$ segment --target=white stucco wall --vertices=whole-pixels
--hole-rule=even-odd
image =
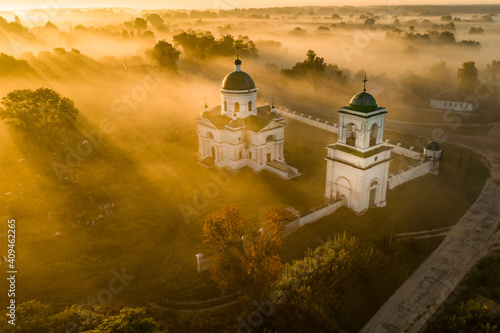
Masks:
[[[238,117],[244,118],[250,115],[257,115],[257,92],[245,93],[229,93],[221,91],[221,102],[222,114],[232,117],[235,111],[235,104],[237,101],[240,105],[240,111],[236,113]],[[252,102],[252,111],[248,110],[248,102]],[[227,110],[224,110],[224,103],[228,104],[227,105]]]
[[[392,152],[398,154],[417,160],[420,160],[422,157],[422,152],[416,151],[414,151],[414,147],[412,146],[408,148],[402,147],[401,143],[397,143],[397,145],[395,145],[388,143],[390,141],[386,139],[385,144],[387,146],[393,147],[393,148]]]
[[[326,206],[311,213],[307,215],[303,216],[300,217],[299,222],[300,226],[318,221],[320,219],[333,213],[334,212],[343,205],[343,202],[344,201],[340,200],[332,204]]]
[[[313,118],[311,115],[311,118],[302,114],[292,111],[279,108],[278,111],[285,119],[291,119],[296,120],[301,122],[333,133],[338,133],[338,128],[337,124],[331,124],[327,121],[323,121],[319,118]]]
[[[404,183],[432,172],[433,166],[434,161],[428,161],[404,171],[400,173],[389,176],[388,185],[388,189],[392,189]]]
[[[433,108],[444,109],[456,111],[469,111],[469,112],[474,110],[474,104],[472,103],[463,102],[451,101],[439,100],[431,99],[430,102],[430,106]]]

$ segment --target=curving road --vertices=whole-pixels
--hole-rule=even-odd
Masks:
[[[500,127],[497,123],[487,135],[478,137],[473,137],[447,134],[447,141],[468,147],[484,157],[489,163],[490,175],[479,197],[469,210],[451,230],[439,246],[413,274],[389,299],[370,320],[361,331],[362,333],[374,332],[378,333],[419,332],[424,326],[426,322],[441,305],[476,262],[500,244],[500,232],[498,228],[500,217]],[[415,125],[408,123],[392,123],[388,121],[388,128],[393,130],[410,133],[416,129]]]

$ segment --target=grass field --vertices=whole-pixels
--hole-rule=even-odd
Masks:
[[[293,180],[285,181],[266,172],[257,173],[247,170],[227,176],[228,184],[219,188],[200,211],[190,217],[190,223],[186,223],[179,209],[179,204],[193,205],[195,194],[214,182],[213,171],[196,164],[197,140],[193,129],[189,129],[181,137],[151,141],[147,136],[131,145],[125,138],[114,138],[101,146],[85,161],[79,186],[80,190],[115,203],[114,213],[92,227],[70,220],[47,220],[47,214],[56,206],[61,210],[75,209],[65,186],[50,180],[50,174],[42,174],[41,186],[24,201],[18,198],[9,203],[4,218],[14,213],[18,221],[19,302],[34,299],[59,307],[86,302],[88,298],[98,298],[102,289],[107,290],[109,281],[113,278],[112,270],[121,271],[124,267],[127,273],[135,277],[121,293],[113,296],[113,304],[145,305],[151,299],[164,298],[180,300],[202,300],[219,296],[217,289],[206,274],[197,274],[195,254],[205,251],[201,239],[202,227],[205,217],[225,204],[234,204],[241,208],[243,214],[252,215],[274,206],[291,206],[302,211],[322,204],[325,178],[325,145],[336,141],[335,135],[290,120],[286,132],[285,153],[287,162],[297,167],[303,175]],[[301,257],[307,249],[318,246],[318,238],[346,231],[350,235],[370,234],[388,228],[388,220],[391,215],[399,216],[394,228],[398,232],[425,230],[454,224],[476,198],[488,173],[486,167],[474,155],[467,179],[465,179],[469,151],[444,144],[445,158],[442,176],[428,176],[403,185],[388,193],[387,207],[371,210],[360,217],[345,208],[316,223],[300,229],[287,240],[282,253],[285,260]],[[425,243],[424,250],[402,275],[407,276],[438,242],[433,240]],[[8,180],[19,171],[12,169],[2,173],[2,189],[7,193],[17,180]],[[28,161],[29,166],[18,176],[24,179],[35,179],[40,168]],[[412,138],[388,133],[388,138],[408,143]],[[464,160],[460,170],[456,173],[456,163],[461,155]],[[55,231],[61,231],[61,236],[55,236]],[[7,287],[2,280],[0,287]]]

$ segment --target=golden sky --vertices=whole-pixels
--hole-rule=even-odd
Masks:
[[[35,8],[39,9],[46,8],[81,7],[85,8],[92,7],[119,7],[142,8],[166,8],[179,9],[183,8],[190,9],[203,9],[207,8],[222,9],[279,6],[331,5],[368,5],[372,4],[379,5],[434,4],[493,4],[498,3],[498,0],[441,0],[436,1],[408,0],[359,0],[355,1],[343,0],[281,0],[187,0],[145,0],[143,1],[131,0],[26,0],[1,1],[0,6],[0,10],[9,10],[18,9],[23,10]]]

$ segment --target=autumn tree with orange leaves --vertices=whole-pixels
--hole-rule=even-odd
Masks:
[[[215,253],[210,259],[210,270],[211,278],[220,285],[223,292],[236,290],[242,295],[251,295],[263,292],[267,286],[277,278],[281,272],[282,266],[281,259],[277,253],[282,244],[282,232],[284,224],[291,219],[292,215],[283,209],[276,209],[266,212],[264,219],[245,219],[240,216],[239,209],[233,206],[225,206],[205,220],[203,240]]]

